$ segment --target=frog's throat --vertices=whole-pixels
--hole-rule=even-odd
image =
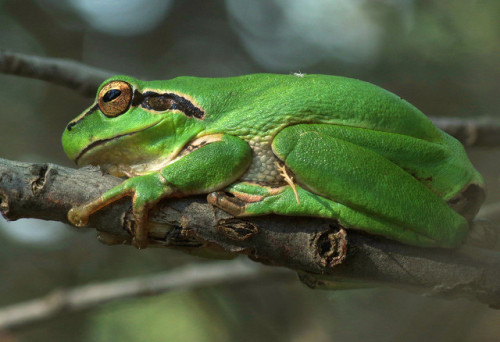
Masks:
[[[159,124],[162,120],[160,120],[160,121],[136,131],[119,135],[110,138],[102,139],[93,142],[85,147],[78,155],[75,159],[74,162],[78,165],[79,165],[79,161],[81,157],[82,157],[88,152],[96,147],[104,144],[108,142],[116,140],[126,136],[131,136],[151,128]]]
[[[153,162],[147,162],[136,164],[99,164],[100,168],[103,173],[112,175],[116,177],[125,177],[129,178],[148,174],[154,171],[161,170],[171,162],[173,158],[172,156],[167,156],[167,157],[158,159]]]

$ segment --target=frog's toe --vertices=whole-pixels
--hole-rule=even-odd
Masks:
[[[218,207],[234,216],[240,216],[244,215],[247,203],[238,198],[221,191],[216,192],[212,192],[207,195],[207,199],[208,203]]]
[[[83,227],[87,225],[88,221],[88,215],[87,215],[81,212],[84,211],[79,207],[74,207],[69,210],[67,217],[70,223],[75,226],[78,227]]]
[[[138,238],[136,235],[132,240],[132,244],[135,248],[140,249],[144,249],[148,247],[149,243],[148,244],[148,239]]]

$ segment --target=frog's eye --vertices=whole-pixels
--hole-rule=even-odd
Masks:
[[[129,107],[132,99],[132,90],[131,86],[127,82],[121,81],[111,81],[102,87],[99,93],[98,100],[99,106],[103,114],[109,117],[115,117],[119,115],[124,113]]]

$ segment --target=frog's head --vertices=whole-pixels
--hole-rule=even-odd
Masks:
[[[95,103],[67,125],[62,137],[62,142],[64,150],[70,159],[80,166],[89,164],[96,165],[133,165],[144,164],[169,159],[180,150],[185,142],[201,131],[201,124],[204,114],[203,110],[191,102],[188,98],[177,92],[163,89],[154,89],[150,87],[151,83],[139,81],[127,76],[117,76],[107,80],[99,87]]]

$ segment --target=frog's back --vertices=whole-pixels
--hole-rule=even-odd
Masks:
[[[395,94],[367,82],[343,77],[323,75],[294,75],[254,74],[227,78],[211,78],[203,79],[191,77],[183,77],[168,81],[175,83],[179,91],[192,92],[199,95],[197,99],[206,112],[207,128],[206,133],[225,133],[239,136],[250,142],[251,146],[259,151],[255,158],[260,159],[252,164],[256,169],[255,174],[263,173],[261,164],[272,164],[272,153],[269,148],[257,146],[270,144],[274,136],[286,126],[302,123],[321,123],[357,127],[372,130],[405,135],[430,142],[428,151],[441,150],[444,158],[439,162],[439,170],[443,177],[435,175],[434,184],[441,178],[453,185],[440,185],[450,191],[440,195],[448,200],[457,195],[467,182],[482,185],[482,178],[469,162],[465,152],[460,143],[437,128],[421,111]]]
[[[254,74],[242,76],[225,78],[204,78],[182,77],[167,81],[176,87],[198,94],[200,105],[205,107],[207,113],[206,117],[214,131],[222,128],[227,133],[242,135],[274,134],[285,126],[298,123],[327,123],[358,127],[403,134],[431,141],[441,141],[441,133],[424,114],[412,105],[390,92],[367,82],[344,77],[323,75],[298,75]]]

